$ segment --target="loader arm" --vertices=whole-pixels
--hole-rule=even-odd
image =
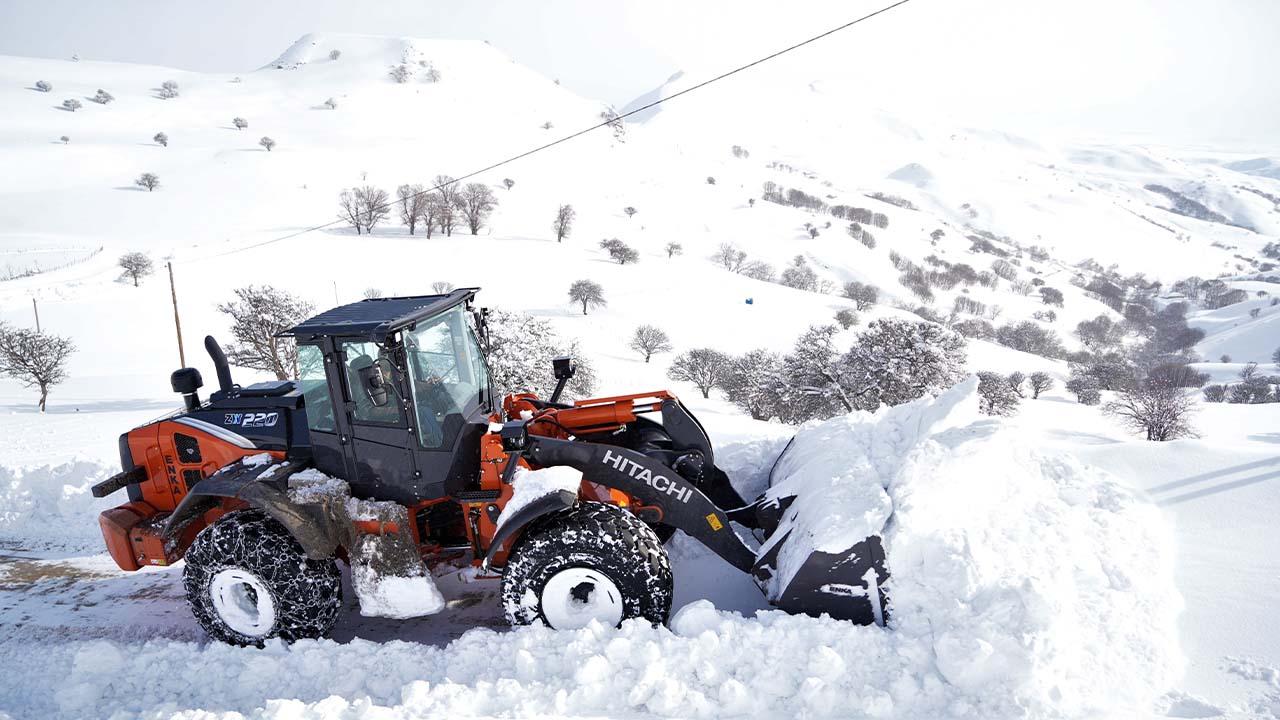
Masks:
[[[728,515],[695,486],[670,468],[643,454],[617,446],[526,435],[514,441],[507,449],[519,452],[536,467],[567,466],[581,471],[586,480],[624,492],[661,511],[663,523],[679,529],[694,537],[735,568],[750,573],[755,562],[755,553],[732,529]],[[493,542],[485,562],[490,562],[503,543]],[[518,422],[507,425],[524,425]]]

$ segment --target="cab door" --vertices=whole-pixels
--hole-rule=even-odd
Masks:
[[[406,401],[402,367],[397,348],[367,339],[335,339],[341,366],[334,369],[343,387],[345,424],[349,426],[347,445],[353,471],[348,480],[354,495],[411,504],[424,499],[421,477],[413,450],[414,442],[408,415],[409,405]],[[381,379],[380,385],[386,394],[384,398],[370,388],[370,378],[376,375]]]

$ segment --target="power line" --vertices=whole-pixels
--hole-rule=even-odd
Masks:
[[[774,59],[906,4],[912,0],[898,0],[898,1],[814,36],[667,96],[550,142],[473,171],[446,183],[429,188],[405,197],[404,201],[434,192],[556,146],[604,127],[611,127],[631,116],[702,88]],[[340,218],[323,224],[307,228],[275,238],[205,257],[200,260],[225,256],[280,242],[346,222]],[[398,198],[376,208],[381,209],[389,208],[403,199]]]

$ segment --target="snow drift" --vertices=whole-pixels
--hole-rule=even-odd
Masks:
[[[97,513],[118,504],[119,500],[93,498],[90,489],[91,485],[107,478],[115,471],[97,463],[78,461],[63,464],[31,467],[13,467],[0,465],[0,543],[19,546],[31,550],[103,550],[102,538],[96,518]]]
[[[979,415],[974,378],[939,397],[898,406],[876,414],[852,413],[800,431],[776,464],[770,496],[796,496],[777,534],[792,533],[779,556],[779,581],[783,586],[811,551],[842,552],[872,533],[883,535],[890,573],[889,592],[894,644],[931,657],[939,679],[961,692],[1003,707],[1042,708],[1072,715],[1148,703],[1175,679],[1180,667],[1175,618],[1182,604],[1174,588],[1171,533],[1154,506],[1135,497],[1110,476],[1068,457],[1037,452],[1032,439],[1009,424]]]

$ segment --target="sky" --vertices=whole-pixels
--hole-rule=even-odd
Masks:
[[[793,53],[779,66],[798,76],[834,76],[863,87],[869,104],[901,112],[921,112],[1013,132],[1113,137],[1134,135],[1177,142],[1228,142],[1276,145],[1280,121],[1280,0],[911,0],[908,4]],[[4,0],[0,0],[0,54],[136,62],[200,71],[244,73],[271,61],[301,35],[312,31],[487,40],[519,62],[555,79],[579,94],[621,107],[682,69],[692,78],[713,75],[875,10],[892,0],[697,0],[447,0]],[[749,76],[734,80],[751,88]]]

